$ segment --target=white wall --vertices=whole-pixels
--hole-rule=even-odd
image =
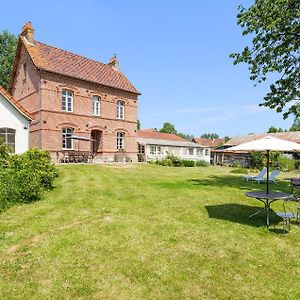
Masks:
[[[178,150],[174,151],[174,147],[162,146],[161,147],[161,153],[159,154],[157,150],[158,145],[155,145],[156,149],[156,153],[151,155],[150,151],[151,145],[150,146],[149,144],[145,146],[145,153],[146,159],[147,161],[152,160],[159,160],[164,159],[169,155],[173,155],[181,159],[192,160],[196,161],[199,160],[204,160],[210,163],[210,150],[209,148],[202,148],[199,154],[196,150],[200,148],[193,148],[193,154],[191,155],[189,152],[189,148],[193,147],[176,147],[177,149]],[[205,149],[208,149],[206,153]]]
[[[25,117],[14,107],[5,99],[0,92],[0,128],[10,128],[16,130],[15,143],[15,153],[19,154],[24,152],[28,150],[29,146],[29,120]]]

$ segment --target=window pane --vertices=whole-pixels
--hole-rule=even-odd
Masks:
[[[15,135],[13,134],[8,134],[7,137],[7,143],[13,143],[14,145],[15,141]]]

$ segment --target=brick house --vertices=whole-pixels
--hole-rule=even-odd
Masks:
[[[101,63],[42,43],[34,40],[34,30],[29,21],[22,29],[18,43],[10,90],[17,102],[33,115],[34,119],[30,127],[30,147],[37,147],[49,151],[54,161],[62,161],[65,155],[76,150],[92,154],[96,161],[115,161],[120,157],[129,161],[137,161],[137,112],[138,98],[140,94],[119,69],[116,56],[112,57],[108,64]],[[72,136],[78,137],[82,140],[70,138]]]

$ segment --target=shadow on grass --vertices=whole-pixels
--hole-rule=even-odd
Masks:
[[[189,182],[195,185],[203,186],[224,187],[232,187],[240,189],[249,191],[255,189],[262,190],[266,190],[266,183],[259,183],[247,181],[241,177],[243,176],[225,175],[220,176],[216,175],[211,175],[211,176],[204,178],[199,179],[195,178],[187,180]],[[290,192],[289,186],[287,182],[278,181],[275,185],[274,183],[270,184],[270,189],[276,191],[274,190],[279,190],[283,192]]]
[[[209,218],[213,218],[215,219],[231,221],[232,222],[255,227],[260,227],[265,226],[266,218],[265,211],[263,207],[243,205],[242,204],[228,203],[230,204],[212,205],[205,206],[209,216]],[[282,220],[271,210],[269,214],[270,218],[270,222],[271,226],[276,225]],[[259,211],[259,213],[250,218],[248,217]]]

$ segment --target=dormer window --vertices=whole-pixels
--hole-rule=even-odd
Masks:
[[[68,90],[63,90],[62,93],[62,111],[68,112],[72,112],[73,110],[73,92]]]
[[[94,116],[100,116],[100,98],[97,96],[93,96],[92,103],[92,112]]]
[[[125,103],[123,101],[119,100],[117,102],[117,119],[124,119]]]

